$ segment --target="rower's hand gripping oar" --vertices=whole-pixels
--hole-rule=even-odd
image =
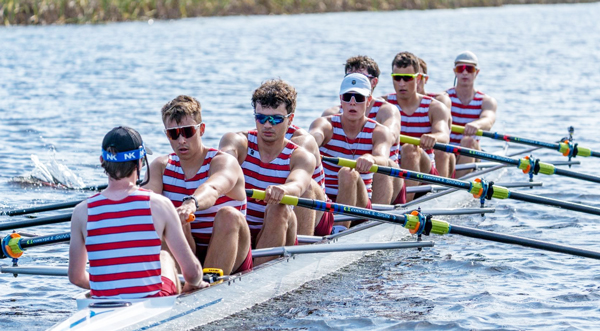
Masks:
[[[481,136],[493,139],[533,146],[537,146],[558,151],[564,156],[566,156],[570,158],[578,156],[587,157],[593,156],[594,157],[600,157],[600,152],[595,152],[588,148],[580,146],[576,143],[574,144],[567,138],[563,138],[560,143],[555,143],[539,141],[531,139],[518,137],[499,133],[481,130],[478,130],[475,135],[477,136]],[[452,132],[463,134],[465,129],[464,126],[452,125]]]
[[[570,210],[592,214],[596,215],[600,215],[600,208],[564,201],[518,192],[512,191],[507,188],[493,184],[493,182],[488,182],[483,179],[477,179],[472,182],[470,182],[437,176],[396,168],[375,165],[371,167],[371,171],[390,176],[423,182],[439,184],[469,191],[475,198],[479,198],[482,205],[485,201],[493,198],[502,199],[511,199],[529,202],[554,206]],[[323,161],[351,168],[355,167],[356,161],[342,158],[322,157]]]
[[[545,163],[529,157],[518,159],[487,153],[480,151],[452,145],[439,143],[435,143],[433,147],[434,149],[449,153],[459,154],[465,156],[494,161],[511,165],[515,165],[525,173],[531,176],[540,173],[548,175],[560,175],[592,182],[600,183],[600,177],[581,173],[569,170],[558,168],[551,164]],[[420,139],[403,135],[400,135],[400,142],[420,146]]]
[[[421,234],[428,235],[432,233],[440,235],[449,234],[457,234],[469,237],[510,244],[514,244],[526,247],[596,259],[600,259],[600,252],[582,249],[514,236],[496,233],[487,231],[452,225],[444,221],[436,220],[422,214],[415,212],[412,214],[400,215],[396,215],[363,208],[316,200],[288,196],[284,196],[280,203],[323,211],[327,211],[340,214],[354,215],[400,225],[406,228],[413,234]],[[265,191],[255,190],[246,190],[247,196],[256,199],[264,199],[265,195]]]

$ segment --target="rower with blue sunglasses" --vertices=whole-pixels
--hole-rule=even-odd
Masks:
[[[344,77],[339,91],[342,113],[316,119],[311,125],[309,132],[315,139],[323,156],[352,159],[357,161],[355,169],[324,162],[326,192],[329,198],[338,203],[366,208],[371,207],[373,173],[369,172],[370,168],[375,164],[387,166],[393,137],[388,128],[365,116],[368,104],[371,100],[372,87],[369,80],[364,74],[352,73]],[[346,222],[344,226],[349,227],[351,222]]]
[[[265,248],[294,245],[297,241],[296,237],[298,226],[296,216],[291,206],[280,204],[284,195],[295,196],[302,196],[310,186],[316,162],[313,154],[284,137],[294,117],[297,94],[295,89],[289,84],[279,79],[265,82],[253,92],[252,99],[256,128],[243,132],[225,134],[221,140],[219,149],[234,156],[241,165],[244,175],[246,189],[257,189],[266,191],[264,200],[248,199],[247,221],[251,231],[253,248]],[[255,258],[254,264],[259,265],[276,257]]]

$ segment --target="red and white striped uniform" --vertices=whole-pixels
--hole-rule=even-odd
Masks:
[[[378,98],[374,98],[374,102],[371,108],[371,109],[367,115],[367,117],[371,119],[376,120],[377,115],[380,108],[386,101],[383,99]],[[400,144],[399,141],[395,144],[392,144],[391,148],[390,149],[390,159],[398,163],[399,161]]]
[[[475,120],[479,119],[482,111],[482,105],[485,94],[477,90],[472,100],[466,105],[462,104],[456,93],[455,88],[451,88],[446,91],[447,92],[452,102],[451,114],[452,116],[452,123],[456,125],[463,126]],[[450,132],[450,144],[459,145],[463,135],[458,133]],[[474,138],[479,140],[479,136]]]
[[[341,114],[331,116],[331,122],[333,129],[333,134],[331,138],[327,143],[320,147],[320,153],[324,156],[345,158],[355,160],[365,154],[371,154],[373,149],[373,142],[372,138],[377,122],[371,119],[367,119],[367,121],[355,139],[349,139],[344,132],[341,121]],[[338,173],[341,168],[340,166],[331,164],[323,161],[325,176],[326,194],[331,200],[335,202],[337,198],[339,185],[338,182]],[[373,173],[360,174],[366,187],[369,198],[371,198],[372,190]]]
[[[412,137],[419,138],[424,134],[428,134],[432,132],[431,122],[429,116],[429,108],[433,99],[428,96],[423,96],[419,106],[412,115],[408,115],[403,111],[398,103],[396,93],[387,96],[387,100],[398,107],[401,115],[401,134]],[[433,149],[424,151],[428,154],[433,166],[435,166],[435,158]]]
[[[322,163],[315,167],[312,177],[323,189],[325,192],[325,179],[323,167]],[[300,128],[292,124],[288,129],[285,135],[285,139],[291,140],[292,137],[295,132]]]
[[[87,233],[85,244],[90,265],[89,270],[91,295],[96,298],[141,298],[154,295],[162,289],[160,256],[161,246],[161,241],[155,229],[152,217],[150,203],[151,192],[144,189],[139,189],[125,198],[117,201],[111,200],[99,193],[87,199],[88,219],[86,227]]]
[[[245,177],[245,189],[254,189],[265,190],[268,186],[285,184],[285,183],[291,172],[290,164],[292,153],[299,147],[290,141],[286,144],[281,153],[273,160],[269,163],[265,163],[261,161],[258,147],[257,130],[250,130],[248,133],[248,146],[247,155],[241,166]],[[248,202],[247,221],[254,238],[262,228],[266,203],[249,197]]]
[[[176,208],[181,206],[183,198],[194,193],[198,187],[205,183],[209,177],[210,165],[211,161],[219,152],[217,149],[209,148],[203,161],[202,165],[194,177],[186,179],[178,157],[175,153],[169,155],[167,164],[163,176],[163,195],[170,199]],[[241,211],[243,215],[246,215],[247,204],[246,199],[241,201],[222,195],[217,200],[213,206],[207,209],[195,212],[196,219],[191,223],[191,231],[197,246],[207,248],[213,231],[213,225],[214,219],[219,209],[226,206],[230,206]]]

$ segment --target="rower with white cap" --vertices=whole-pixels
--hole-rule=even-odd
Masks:
[[[474,88],[474,84],[480,70],[478,66],[478,60],[475,54],[469,51],[466,51],[459,54],[454,61],[454,70],[456,78],[456,86],[446,91],[452,102],[452,107],[451,111],[453,124],[465,127],[464,134],[451,133],[450,138],[450,144],[458,145],[472,149],[480,150],[479,140],[475,135],[478,130],[490,130],[495,122],[496,116],[497,103],[494,98],[479,91]],[[476,161],[472,158],[463,156],[460,156],[456,159],[458,164],[470,163]],[[459,178],[471,170],[464,170],[456,172],[456,177]]]
[[[371,203],[373,174],[368,172],[373,164],[387,166],[391,147],[393,140],[392,135],[388,128],[365,116],[369,104],[372,98],[372,89],[368,77],[360,73],[351,73],[344,77],[341,85],[339,94],[341,103],[342,113],[318,118],[311,125],[309,131],[314,137],[323,156],[344,158],[356,160],[356,168],[352,169],[324,162],[326,192],[329,198],[335,202],[354,206],[370,208]],[[349,222],[344,225],[349,226]]]

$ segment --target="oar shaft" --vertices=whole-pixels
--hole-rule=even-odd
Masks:
[[[328,253],[358,251],[380,250],[397,249],[404,249],[428,247],[433,247],[434,243],[430,241],[428,242],[394,242],[374,243],[352,244],[340,244],[318,245],[288,246],[252,250],[252,255],[254,258],[259,257],[275,256],[279,255],[286,256],[301,254]]]
[[[544,148],[556,150],[566,156],[569,155],[570,145],[566,143],[557,143],[545,142],[526,138],[518,137],[486,131],[478,130],[476,133],[477,136],[481,136],[497,140],[501,140],[526,145],[543,147]],[[587,157],[589,156],[600,157],[600,153],[592,151],[588,148],[576,145],[572,146],[575,150],[573,155]],[[452,131],[458,133],[464,133],[464,126],[452,125]]]
[[[600,252],[585,250],[572,247],[559,245],[515,236],[503,235],[497,233],[451,225],[446,222],[432,219],[426,221],[425,228],[429,228],[431,232],[424,232],[443,235],[451,233],[481,239],[504,243],[513,244],[539,249],[585,257],[596,259],[600,259]],[[419,215],[404,215],[405,220],[399,220],[397,216],[388,213],[376,212],[367,209],[342,205],[335,203],[327,203],[314,200],[285,196],[281,203],[302,206],[308,208],[319,210],[330,210],[340,214],[353,215],[361,214],[385,222],[402,225],[413,230],[421,226]],[[248,196],[257,199],[264,199],[264,191],[252,190],[246,190]],[[321,206],[327,206],[327,209],[321,209]]]
[[[7,222],[0,225],[0,231],[10,230],[29,227],[41,225],[53,224],[57,223],[66,222],[70,221],[72,213],[67,213],[69,214],[64,214],[38,218],[18,221]]]
[[[433,148],[445,152],[459,154],[464,156],[493,161],[496,161],[507,164],[514,165],[521,169],[525,169],[529,163],[532,166],[538,165],[540,168],[539,173],[550,175],[556,174],[597,183],[600,183],[600,177],[576,172],[571,170],[559,169],[550,164],[541,162],[533,164],[533,160],[525,159],[519,160],[508,157],[491,154],[476,150],[469,149],[462,147],[439,143],[435,143]],[[402,135],[400,135],[401,142],[416,145],[420,145],[420,139]]]
[[[450,234],[456,234],[468,237],[487,240],[509,244],[513,244],[538,249],[567,254],[595,259],[600,259],[600,252],[598,252],[562,245],[545,242],[508,235],[485,231],[453,225],[450,228]]]
[[[41,236],[30,238],[22,238],[20,242],[20,246],[24,249],[37,246],[53,244],[62,242],[66,242],[70,241],[70,231],[65,233],[55,234],[51,235]]]
[[[464,181],[437,176],[395,168],[380,166],[373,166],[371,171],[401,178],[410,179],[421,182],[435,183],[460,189],[466,190],[472,193],[476,192],[481,187],[481,183]],[[540,204],[544,204],[559,207],[570,210],[598,215],[600,215],[600,208],[538,196],[511,191],[505,187],[498,185],[492,185],[493,191],[492,197],[502,199],[508,198]],[[323,161],[345,166],[350,167],[355,167],[356,161],[338,158],[323,157]]]
[[[48,205],[39,206],[28,208],[20,209],[16,209],[0,212],[0,215],[13,216],[28,214],[53,210],[76,207],[75,206],[82,201],[79,200],[75,201],[71,201],[67,202]]]
[[[600,215],[600,208],[581,204],[565,201],[539,196],[519,192],[511,191],[509,194],[509,198],[516,200],[534,203],[539,204],[543,204],[557,207],[569,210],[591,214]]]

